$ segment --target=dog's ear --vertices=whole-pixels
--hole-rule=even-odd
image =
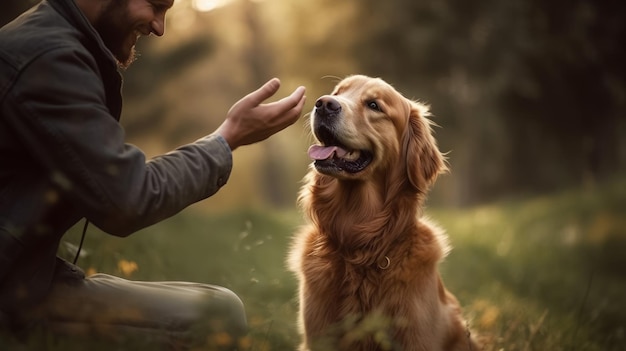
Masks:
[[[406,165],[409,182],[416,191],[420,193],[426,193],[439,174],[447,170],[444,157],[439,150],[432,134],[431,123],[427,117],[429,116],[428,108],[420,103],[409,101],[410,106],[410,110],[407,130],[405,134],[405,147]]]

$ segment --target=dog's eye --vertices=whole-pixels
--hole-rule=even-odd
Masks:
[[[377,111],[382,112],[381,108],[380,107],[376,101],[372,100],[367,102],[367,106],[371,109]]]

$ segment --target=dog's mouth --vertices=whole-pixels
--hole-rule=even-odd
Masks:
[[[319,126],[315,131],[315,135],[322,145],[313,145],[309,148],[308,153],[309,157],[314,160],[314,165],[318,171],[329,174],[343,172],[354,174],[362,171],[369,165],[373,158],[372,152],[365,150],[352,149],[344,145],[337,139],[332,131],[324,126]]]

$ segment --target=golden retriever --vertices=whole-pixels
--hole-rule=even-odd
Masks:
[[[296,234],[287,262],[299,281],[299,320],[302,336],[300,350],[402,350],[406,351],[479,350],[464,321],[457,299],[445,289],[436,266],[448,251],[445,234],[437,227],[421,217],[421,209],[427,193],[438,174],[446,170],[445,161],[432,135],[427,107],[404,97],[382,79],[356,75],[342,79],[330,95],[319,97],[310,116],[311,131],[319,143],[310,147],[309,155],[313,160],[297,201],[308,218],[308,224]]]

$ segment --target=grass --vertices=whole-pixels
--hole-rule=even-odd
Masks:
[[[444,283],[459,298],[474,330],[491,341],[486,350],[587,350],[610,351],[624,350],[626,339],[626,221],[623,216],[626,205],[626,187],[624,182],[616,182],[591,192],[575,191],[537,198],[499,203],[468,209],[429,208],[426,213],[448,231],[453,249],[441,266]],[[87,253],[78,263],[87,270],[128,276],[132,279],[153,280],[188,280],[222,285],[238,293],[246,305],[250,327],[250,350],[293,350],[297,346],[295,280],[285,267],[284,262],[290,237],[302,220],[297,211],[259,210],[238,210],[217,217],[191,210],[124,239],[107,236],[90,226],[84,246]],[[82,223],[71,230],[68,240],[77,244]]]
[[[442,273],[450,289],[458,294],[478,331],[493,337],[494,350],[625,350],[626,304],[624,298],[626,291],[626,257],[623,253],[626,248],[626,219],[622,217],[626,204],[626,187],[621,183],[608,186],[595,193],[569,193],[519,202],[498,204],[460,212],[450,211],[433,211],[433,216],[446,225],[456,248],[442,266]]]

